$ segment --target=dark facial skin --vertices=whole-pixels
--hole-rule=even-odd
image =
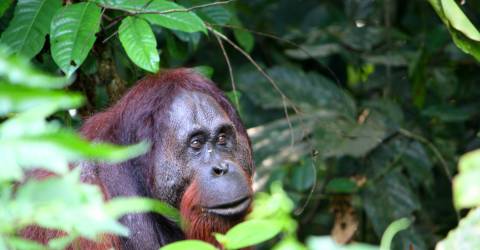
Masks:
[[[247,163],[246,139],[238,134],[233,123],[228,117],[226,113],[212,97],[201,93],[183,91],[175,97],[169,111],[169,122],[165,125],[168,129],[164,135],[170,135],[166,138],[162,138],[166,146],[156,152],[163,154],[158,159],[167,159],[167,168],[164,161],[155,166],[155,184],[158,190],[172,190],[169,197],[157,197],[177,205],[181,196],[175,191],[184,188],[194,180],[199,189],[200,206],[207,212],[223,216],[231,216],[244,213],[251,201],[251,191],[248,180],[251,166]]]

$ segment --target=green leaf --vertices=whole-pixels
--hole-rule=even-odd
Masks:
[[[238,26],[238,28],[234,28],[233,31],[235,39],[244,50],[250,53],[252,50],[255,44],[254,37],[251,32],[248,31],[244,29],[243,30],[243,26],[241,22],[238,18],[237,16],[234,16],[231,21],[234,26]]]
[[[18,180],[22,175],[21,168],[25,169],[42,167],[55,173],[63,174],[67,172],[69,163],[84,159],[100,160],[115,163],[123,161],[137,156],[146,152],[148,148],[147,144],[141,143],[126,147],[117,146],[108,144],[98,143],[92,144],[71,131],[65,130],[59,130],[49,126],[50,130],[44,133],[35,135],[35,134],[11,138],[5,137],[0,137],[0,157],[2,160],[2,168],[3,170],[0,174],[0,179],[13,179]]]
[[[239,224],[238,224],[232,228],[224,235],[219,234],[215,234],[215,236],[220,243],[227,249],[238,249],[254,245],[268,240],[279,234],[283,226],[275,220],[248,220]]]
[[[399,231],[407,229],[411,224],[413,222],[409,219],[407,218],[403,218],[395,221],[390,224],[384,233],[382,237],[381,242],[380,250],[389,250],[391,249],[391,245],[393,238]]]
[[[236,40],[239,44],[246,52],[250,53],[253,49],[255,43],[253,35],[248,31],[239,29],[234,29],[234,36]]]
[[[186,32],[197,32],[199,31],[206,32],[206,27],[204,23],[195,13],[188,11],[182,6],[172,1],[158,0],[139,0],[135,1],[123,0],[95,0],[95,2],[106,8],[118,9],[135,14],[140,14],[137,16],[147,19],[152,24],[158,25],[170,29],[178,30]],[[158,12],[154,14],[141,14],[146,12]],[[161,12],[167,12],[169,13],[157,14]]]
[[[199,66],[193,67],[193,70],[200,74],[209,79],[213,76],[214,70],[211,66],[203,65]]]
[[[122,45],[130,59],[139,67],[153,73],[157,72],[159,69],[159,54],[156,47],[157,45],[155,36],[149,24],[145,21],[139,18],[131,17],[127,17],[122,22],[119,28],[119,38],[122,44]]]
[[[303,159],[301,164],[294,166],[293,167],[292,172],[292,176],[291,178],[292,184],[296,190],[300,191],[304,191],[308,189],[312,186],[315,181],[316,175],[315,177],[314,162],[309,157]]]
[[[461,32],[470,39],[480,42],[480,33],[471,22],[455,2],[454,0],[441,0],[442,9],[445,16],[448,21],[453,28]]]
[[[462,250],[479,249],[480,245],[480,239],[478,229],[480,226],[480,208],[477,208],[470,211],[467,216],[461,219],[457,228],[449,232],[447,237],[443,240],[438,243],[435,249],[440,250]]]
[[[156,212],[165,216],[169,218],[178,223],[180,220],[180,216],[178,210],[166,203],[157,200],[145,198],[116,198],[111,200],[107,206],[108,212],[112,217],[118,218],[122,215],[128,213]]]
[[[61,0],[19,0],[15,10],[14,18],[10,21],[8,28],[1,34],[0,43],[6,44],[14,53],[19,53],[30,59],[37,54],[42,48],[45,42],[45,37],[49,31],[49,26],[53,16],[57,10],[61,7]]]
[[[460,173],[454,178],[453,184],[454,204],[457,209],[474,207],[480,205],[480,185],[478,181],[480,177],[480,150],[477,150],[466,154],[462,156],[459,162],[459,169]]]
[[[357,186],[355,182],[347,178],[335,178],[330,181],[329,182],[326,187],[326,192],[331,193],[339,193],[350,194],[356,192],[357,188]]]
[[[335,242],[330,236],[311,236],[307,238],[307,245],[309,249],[314,250],[322,249],[329,250],[378,250],[379,248],[375,246],[366,244],[359,243],[355,243],[346,245],[340,245]]]
[[[61,177],[50,177],[43,180],[30,180],[19,187],[16,193],[15,199],[3,208],[12,215],[14,221],[18,220],[20,222],[16,226],[20,228],[29,224],[36,224],[43,227],[62,230],[68,233],[79,234],[89,239],[93,239],[100,233],[113,233],[126,236],[129,231],[114,218],[108,215],[104,202],[104,198],[99,186],[82,183],[80,181],[80,168],[79,167]]]
[[[95,34],[99,29],[101,14],[100,8],[93,3],[78,3],[65,6],[56,13],[52,21],[50,38],[52,57],[56,63],[62,70],[68,76],[72,75],[75,71],[83,62],[86,58],[96,39]]]
[[[198,240],[182,240],[184,241],[179,241],[172,243],[171,243],[160,248],[160,250],[185,250],[189,249],[200,250],[217,250],[217,248],[212,245],[202,241]]]
[[[11,84],[17,84],[34,87],[47,88],[60,88],[70,84],[70,80],[64,77],[57,77],[45,74],[35,69],[31,66],[29,62],[22,57],[15,55],[8,55],[8,52],[4,48],[0,48],[0,77],[6,78]]]
[[[83,101],[83,96],[76,94],[68,94],[62,91],[48,90],[21,86],[17,86],[6,84],[0,82],[0,116],[12,112],[20,112],[35,107],[45,105],[55,105],[60,109],[65,109],[78,107]]]
[[[438,15],[447,27],[456,46],[466,53],[471,55],[476,58],[477,61],[480,61],[480,44],[478,41],[479,35],[478,31],[469,20],[463,13],[459,7],[451,0],[428,0]],[[448,10],[445,8],[449,8]]]
[[[6,10],[8,10],[13,2],[13,0],[4,0],[0,2],[0,17],[2,17]]]

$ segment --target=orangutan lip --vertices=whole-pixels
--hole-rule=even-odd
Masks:
[[[228,203],[215,206],[206,208],[207,211],[211,213],[223,216],[231,216],[239,214],[246,211],[249,206],[251,201],[251,197],[246,197],[241,199]]]

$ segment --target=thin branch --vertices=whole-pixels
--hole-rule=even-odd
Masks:
[[[273,34],[249,29],[241,26],[232,25],[228,25],[212,24],[213,26],[217,26],[232,29],[236,29],[240,30],[247,31],[253,34],[269,38],[285,43],[294,47],[300,50],[310,58],[314,60],[318,63],[325,69],[329,72],[330,76],[334,79],[338,86],[341,86],[340,80],[339,80],[338,76],[334,73],[332,69],[319,60],[314,56],[306,49],[301,46],[301,45],[296,43],[292,41],[278,36]]]
[[[234,80],[233,71],[230,61],[229,57],[225,49],[222,41],[218,35],[214,33],[214,35],[220,47],[226,61],[229,72],[230,79],[233,91],[234,99],[235,104],[238,111],[239,113],[240,111],[240,107],[236,89],[236,85]]]

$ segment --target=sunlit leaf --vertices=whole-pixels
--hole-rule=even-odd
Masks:
[[[15,9],[14,17],[9,24],[8,28],[3,32],[0,39],[0,43],[6,44],[13,52],[21,54],[28,58],[35,56],[42,48],[45,41],[45,37],[49,32],[50,23],[54,14],[61,6],[61,0],[19,0]]]
[[[156,212],[178,223],[180,220],[180,216],[178,210],[166,203],[157,200],[144,198],[118,198],[111,200],[107,206],[108,213],[116,218],[128,212],[129,213]]]
[[[443,240],[438,243],[435,249],[438,250],[464,250],[477,249],[480,245],[480,241],[478,229],[480,225],[480,208],[475,208],[469,212],[467,216],[461,219],[457,228],[449,232],[447,237]]]
[[[69,79],[62,77],[57,77],[46,74],[39,71],[33,68],[30,64],[25,58],[15,55],[9,55],[9,51],[3,48],[0,48],[0,77],[2,77],[9,81],[9,83],[14,84],[26,85],[27,86],[45,88],[60,88],[65,86],[70,83]]]
[[[159,54],[156,47],[157,45],[155,36],[149,24],[145,21],[139,18],[131,17],[127,17],[122,22],[119,28],[119,38],[129,58],[138,66],[146,70],[154,73],[158,71],[159,67]]]
[[[87,3],[77,3],[65,6],[56,13],[52,21],[50,31],[50,38],[52,57],[56,63],[68,77],[74,73],[77,68],[84,62],[96,39],[95,34],[99,29],[101,14],[100,8],[93,3]]]
[[[2,168],[9,170],[0,173],[0,179],[19,179],[20,168],[36,168],[41,167],[56,173],[63,174],[67,172],[69,163],[84,159],[100,160],[115,163],[143,154],[147,150],[148,146],[144,143],[133,145],[128,147],[124,147],[99,143],[92,144],[70,131],[62,130],[57,131],[53,130],[48,133],[12,138],[0,139],[0,156],[3,162]],[[15,175],[10,174],[15,172]],[[28,155],[28,157],[23,156]]]
[[[459,164],[459,169],[460,173],[454,178],[453,187],[454,199],[454,203],[457,209],[474,207],[480,205],[480,186],[479,182],[480,174],[480,151],[477,150],[466,154],[460,159]]]
[[[55,105],[60,109],[74,108],[79,106],[83,101],[82,96],[77,94],[68,94],[62,91],[56,90],[50,90],[20,86],[16,86],[3,83],[0,82],[0,115],[4,115],[10,112],[17,112],[44,105]]]
[[[171,243],[160,248],[162,250],[184,250],[188,249],[203,250],[216,250],[217,248],[205,242],[198,240],[183,240],[185,241],[180,241],[172,243]]]
[[[132,13],[137,13],[139,17],[147,19],[150,23],[170,29],[180,30],[186,32],[195,32],[199,31],[206,32],[206,27],[204,23],[195,13],[188,11],[182,6],[172,1],[160,0],[140,0],[136,1],[122,0],[96,0],[94,1],[104,7],[123,10]],[[144,12],[153,13],[151,14],[139,14]]]
[[[220,236],[219,237],[217,233],[215,236],[220,243],[222,243],[225,248],[230,249],[238,249],[257,244],[268,240],[274,237],[281,231],[282,227],[277,221],[273,220],[248,220],[239,224],[238,224],[229,230],[225,235]]]

